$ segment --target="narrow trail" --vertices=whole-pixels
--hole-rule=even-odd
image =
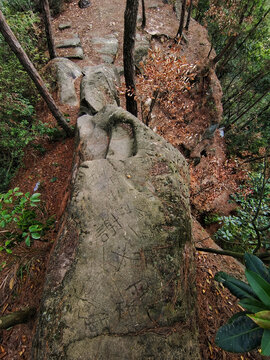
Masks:
[[[118,66],[122,66],[122,56],[125,0],[105,0],[101,2],[96,0],[91,0],[91,6],[85,9],[79,9],[77,0],[69,3],[65,11],[53,20],[53,27],[56,44],[60,43],[64,40],[72,39],[74,45],[70,47],[58,48],[58,55],[71,57],[74,62],[81,67],[99,64],[103,62],[112,63]],[[225,359],[229,360],[246,359],[261,359],[260,354],[248,354],[243,358],[238,355],[228,354],[214,346],[214,340],[216,329],[233,313],[238,309],[234,298],[227,292],[216,287],[213,281],[213,274],[218,270],[238,273],[242,271],[241,267],[229,258],[222,258],[215,255],[207,255],[200,253],[197,257],[198,274],[197,279],[198,303],[198,320],[201,336],[201,349],[202,359]],[[171,5],[164,4],[162,0],[148,0],[147,5],[147,24],[146,31],[150,34],[166,34],[173,38],[178,28],[178,21]],[[31,335],[34,331],[34,322],[20,326],[8,333],[3,344],[7,352],[1,352],[0,357],[6,360],[21,359],[30,359]],[[187,37],[188,43],[185,47],[185,56],[189,62],[204,58],[209,50],[209,43],[204,40],[208,37],[206,30],[192,20]],[[53,188],[55,184],[49,181],[54,177],[61,179],[61,172],[65,164],[65,159],[52,167],[54,173],[50,173],[44,186],[51,197],[50,201],[52,204],[54,197]],[[193,231],[194,241],[207,246],[213,246],[213,242],[209,239],[209,235],[194,220]],[[27,184],[33,186],[39,178],[36,178],[36,171],[42,173],[44,169],[38,170],[38,159],[34,159],[36,163],[34,170],[26,170]],[[79,106],[68,107],[68,112],[76,115]],[[31,303],[27,298],[26,292],[20,304]],[[42,286],[39,281],[38,296],[41,294]],[[66,28],[62,30],[58,29],[61,24],[66,24]],[[60,201],[59,208],[63,211],[64,202]],[[34,298],[34,292],[29,289],[29,295]],[[62,176],[66,176],[70,170],[66,170]],[[174,133],[174,140],[177,139],[177,133]],[[57,160],[50,159],[50,164]],[[69,154],[73,151],[70,147]],[[55,175],[55,170],[60,171]],[[60,212],[56,209],[52,212]]]

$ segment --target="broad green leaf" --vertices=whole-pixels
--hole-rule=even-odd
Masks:
[[[249,351],[259,346],[261,341],[263,330],[250,319],[246,315],[239,317],[232,322],[221,327],[218,331],[215,339],[215,343],[220,347],[226,351],[241,353]]]
[[[34,239],[40,239],[41,236],[40,233],[31,233],[31,237]]]
[[[36,225],[32,225],[29,227],[29,231],[32,232],[37,232],[35,231],[39,230],[39,225],[35,224]]]
[[[259,300],[254,299],[250,298],[244,298],[240,300],[238,304],[244,308],[248,311],[254,313],[265,310],[265,305]]]
[[[254,272],[246,269],[245,274],[250,285],[260,300],[270,309],[270,284],[264,280],[261,276]]]
[[[232,323],[233,322],[239,317],[243,316],[247,314],[247,311],[241,311],[237,313],[232,316],[228,321],[228,323]]]
[[[12,250],[10,249],[6,249],[6,252],[9,254],[13,253],[12,252]]]
[[[35,193],[31,196],[31,200],[39,198],[41,195],[41,193]]]
[[[251,254],[247,253],[246,252],[244,256],[245,264],[247,269],[254,272],[259,275],[266,281],[269,283],[270,283],[270,274],[268,269],[262,261],[257,257]]]
[[[262,353],[262,355],[266,356],[270,356],[270,330],[266,330],[266,328],[263,333],[261,345]]]
[[[30,236],[26,236],[28,237],[25,239],[26,246],[27,245],[29,248],[31,243],[30,240]]]
[[[219,272],[215,275],[214,279],[217,281],[221,282],[225,287],[229,289],[231,293],[240,299],[246,298],[250,298],[257,299],[257,296],[249,285],[240,280],[237,279],[229,275],[224,272]]]
[[[260,312],[250,315],[252,314],[246,315],[250,318],[258,325],[262,328],[265,329],[269,329],[270,331],[270,311],[260,311]]]

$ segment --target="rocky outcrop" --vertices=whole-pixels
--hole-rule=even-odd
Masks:
[[[80,114],[84,114],[84,113],[92,115],[96,114],[99,111],[107,104],[112,104],[119,105],[119,99],[117,90],[116,85],[120,85],[120,81],[118,73],[115,67],[108,65],[98,65],[96,66],[88,66],[83,69],[84,76],[81,83],[81,103]]]
[[[42,304],[31,356],[34,360],[48,359],[52,360],[107,359],[142,359],[173,360],[200,359],[199,354],[195,316],[195,276],[189,200],[189,174],[185,159],[175,148],[153,132],[128,112],[117,106],[118,99],[115,87],[117,73],[114,68],[102,65],[84,69],[81,91],[82,112],[78,120],[77,143],[81,161],[78,165],[74,177],[72,197],[65,214],[57,242],[50,259]]]
[[[79,101],[75,89],[75,80],[81,76],[82,74],[80,67],[73,62],[65,58],[56,58],[51,61],[47,67],[47,73],[50,73],[51,76],[57,80],[57,84],[59,95],[60,102],[67,105],[74,106],[78,105]]]

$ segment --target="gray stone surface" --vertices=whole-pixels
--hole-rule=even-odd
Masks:
[[[140,67],[140,62],[146,59],[150,45],[150,42],[146,36],[142,36],[139,34],[137,34],[136,37],[134,53],[134,60],[137,67]]]
[[[57,55],[61,57],[64,57],[68,59],[84,59],[84,55],[83,50],[81,47],[72,47],[70,48],[65,48],[57,49]]]
[[[125,110],[109,104],[93,117],[86,115],[79,119],[78,134],[83,161],[79,168],[75,182],[72,197],[60,235],[50,261],[41,312],[32,351],[33,359],[67,360],[130,359],[180,360],[199,359],[195,318],[195,279],[189,203],[188,170],[185,160],[178,151]],[[95,145],[99,143],[103,144],[97,152]]]
[[[60,39],[55,42],[55,47],[58,48],[65,48],[76,47],[81,46],[81,42],[79,37],[78,34],[74,34],[73,37],[64,39]]]
[[[100,65],[96,66],[91,66],[83,68],[84,76],[81,83],[81,107],[80,114],[87,113],[93,115],[102,109],[105,105],[109,103],[114,104],[119,104],[119,100],[116,85],[119,85],[119,76],[117,71],[115,67],[108,65]]]
[[[92,39],[92,43],[95,50],[96,51],[101,54],[101,56],[102,60],[106,63],[112,64],[114,61],[117,54],[118,50],[119,43],[117,38],[113,35],[108,35],[107,37],[101,38],[100,37]]]
[[[82,75],[81,68],[73,62],[65,58],[54,58],[49,64],[50,72],[51,70],[53,75],[57,80],[59,96],[61,103],[69,105],[74,106],[78,105],[79,101],[75,89],[74,84],[76,79]]]
[[[65,22],[67,23],[63,23],[59,24],[58,28],[60,29],[58,30],[63,30],[71,28],[71,22]]]

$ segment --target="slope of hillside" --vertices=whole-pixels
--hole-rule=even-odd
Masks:
[[[227,161],[225,143],[215,125],[220,122],[222,114],[221,100],[222,90],[215,74],[212,70],[207,76],[203,90],[195,86],[191,92],[187,92],[178,100],[190,109],[185,115],[179,110],[172,118],[158,103],[154,109],[150,127],[179,149],[189,160],[191,172],[191,201],[194,217],[200,218],[202,214],[210,211],[228,213],[232,207],[227,201],[232,190],[237,187],[237,181],[240,176],[236,163]],[[225,353],[214,345],[214,339],[217,329],[234,313],[238,311],[235,298],[217,284],[213,279],[215,272],[222,270],[243,276],[242,265],[229,258],[197,252],[198,325],[199,323],[201,354],[202,359],[262,359],[257,351],[243,356]],[[122,50],[124,2],[120,0],[100,2],[93,0],[87,9],[79,9],[77,0],[69,3],[65,12],[53,20],[55,40],[75,38],[79,38],[85,58],[73,60],[81,67],[100,63],[102,54],[94,45],[93,39],[117,39],[118,52],[113,60],[116,65],[122,66]],[[18,186],[24,191],[32,191],[37,182],[41,183],[40,191],[45,202],[48,214],[56,214],[56,225],[60,219],[70,192],[69,185],[74,145],[73,140],[61,140],[52,144],[45,139],[40,145],[45,149],[44,153],[30,149],[26,153],[24,165],[10,186]],[[28,306],[38,307],[42,291],[47,259],[52,245],[57,235],[57,228],[48,236],[47,243],[31,248],[27,256],[23,247],[15,253],[12,261],[7,256],[0,260],[8,262],[0,274],[1,292],[1,309],[3,314]],[[153,35],[152,46],[158,46],[169,52],[178,27],[178,21],[171,5],[167,4],[160,0],[150,0],[147,4],[147,22],[146,33],[140,31],[141,36]],[[35,326],[35,319],[30,322],[1,332],[0,359],[30,359],[31,341]],[[185,57],[187,62],[203,66],[210,48],[206,30],[192,19],[189,31],[185,33],[188,42],[181,45],[181,55]],[[196,244],[212,247],[215,246],[209,235],[194,218],[193,235]],[[68,113],[71,123],[75,123],[78,106],[60,105],[63,112]],[[53,120],[41,103],[38,113],[43,122]],[[16,277],[21,265],[21,281]],[[67,55],[68,49],[60,49],[62,55]],[[20,265],[14,262],[19,256],[22,261]],[[58,28],[61,24],[67,25],[63,31]]]

